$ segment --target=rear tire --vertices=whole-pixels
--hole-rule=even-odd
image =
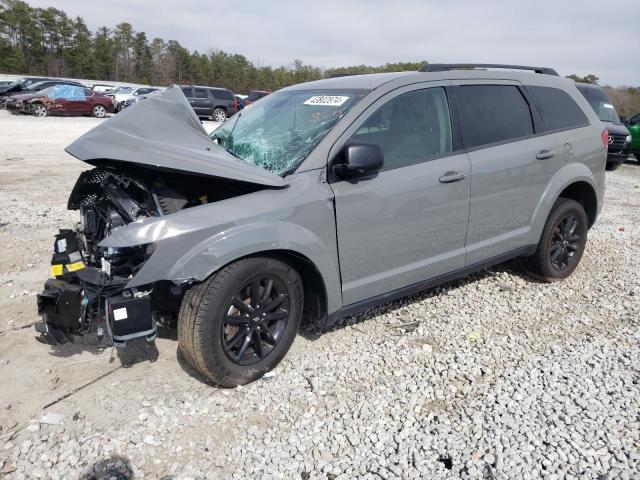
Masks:
[[[226,120],[227,116],[225,110],[221,108],[215,108],[212,112],[211,116],[213,121],[220,123],[224,122]]]
[[[104,118],[107,112],[106,108],[102,105],[95,105],[92,109],[91,113],[93,117],[100,118]]]
[[[608,161],[606,164],[606,168],[605,166],[606,171],[614,171],[618,169],[624,162],[622,161]]]
[[[303,285],[299,274],[287,264],[275,259],[264,257],[255,257],[238,261],[227,266],[202,283],[191,288],[184,296],[179,314],[178,325],[179,349],[187,361],[206,378],[219,385],[231,387],[248,383],[257,379],[275,367],[285,355],[294,341],[301,321],[303,306]]]
[[[536,252],[526,260],[525,267],[532,276],[546,282],[552,282],[567,278],[577,267],[581,259],[586,245],[588,225],[588,218],[582,205],[574,200],[563,198],[559,198],[552,208],[545,225]]]

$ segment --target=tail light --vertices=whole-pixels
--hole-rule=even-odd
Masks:
[[[605,128],[601,134],[601,138],[605,149],[608,149],[609,141],[609,134],[607,130]]]
[[[234,101],[235,109],[238,110],[239,106],[237,97],[234,97]]]

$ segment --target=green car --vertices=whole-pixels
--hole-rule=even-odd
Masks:
[[[637,113],[628,121],[627,126],[632,138],[631,146],[631,150],[635,157],[640,163],[640,113]]]

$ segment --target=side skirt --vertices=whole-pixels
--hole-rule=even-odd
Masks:
[[[352,304],[345,306],[341,309],[331,314],[327,317],[326,326],[331,326],[340,318],[356,314],[379,305],[391,302],[400,298],[405,297],[436,286],[464,277],[481,270],[507,261],[520,256],[529,256],[535,253],[537,245],[531,245],[522,247],[478,263],[435,277],[383,294]]]

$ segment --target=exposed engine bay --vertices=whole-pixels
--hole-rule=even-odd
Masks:
[[[124,288],[155,251],[155,246],[151,244],[116,249],[100,247],[100,242],[116,229],[146,218],[170,215],[182,210],[260,190],[260,185],[157,169],[129,164],[102,162],[99,167],[83,172],[78,179],[69,198],[68,209],[80,211],[80,222],[74,229],[62,229],[56,236],[51,264],[52,277],[47,281],[43,293],[38,296],[38,310],[44,321],[35,326],[48,343],[62,343],[97,337],[98,343],[122,345],[128,340],[136,337],[155,338],[158,323],[174,327],[184,289],[189,286],[160,281],[142,288]]]

